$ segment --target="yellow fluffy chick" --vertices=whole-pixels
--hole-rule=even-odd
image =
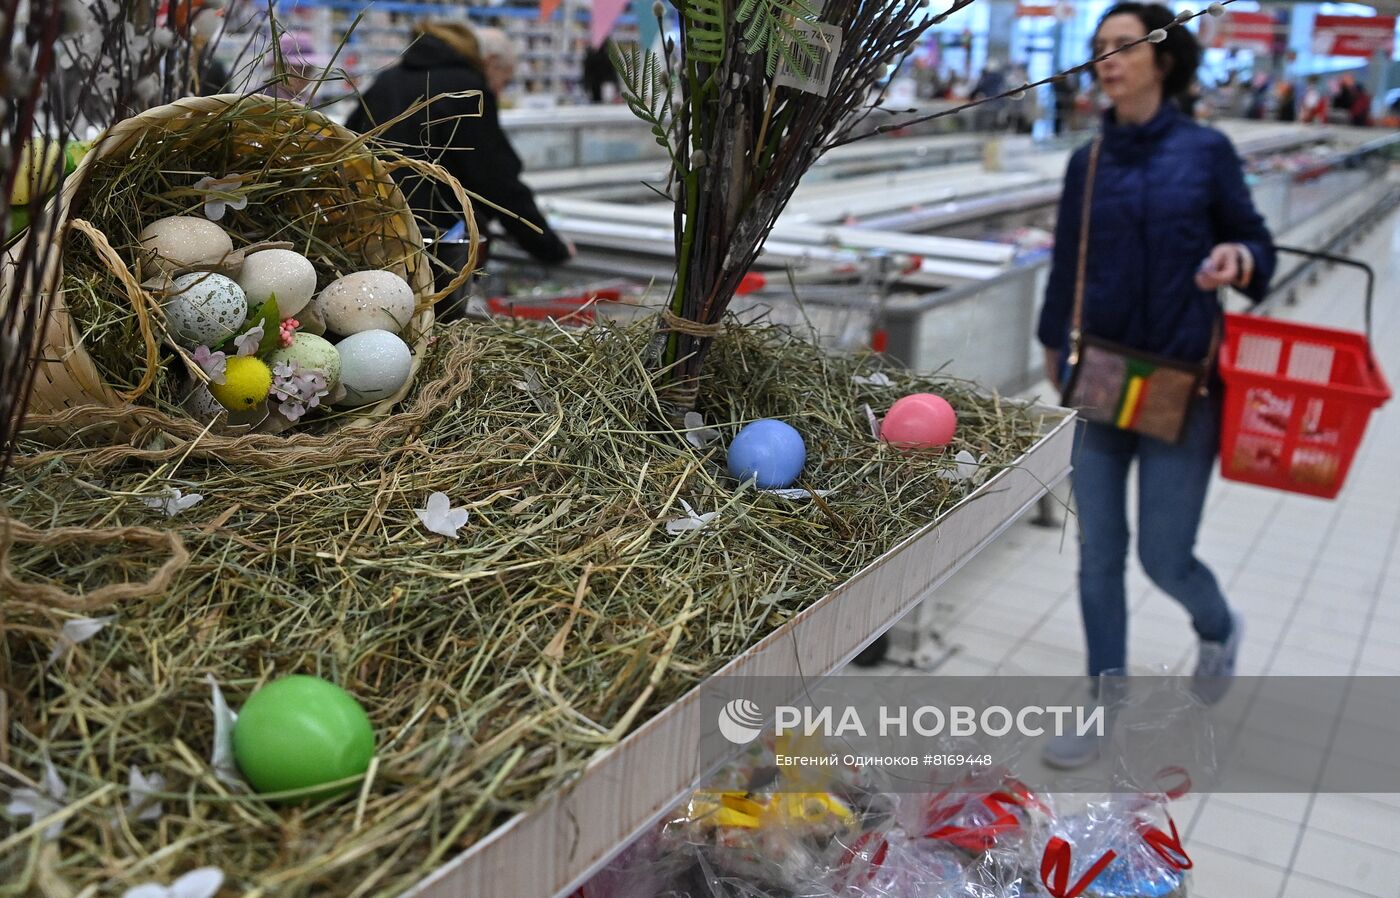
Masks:
[[[222,406],[231,411],[248,411],[267,399],[272,385],[272,374],[270,369],[262,360],[249,356],[228,358],[224,384],[209,384],[209,390]]]

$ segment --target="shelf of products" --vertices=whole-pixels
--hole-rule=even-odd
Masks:
[[[334,71],[344,70],[347,80],[324,84],[318,95],[332,101],[365,87],[379,71],[393,64],[409,41],[417,23],[431,19],[461,21],[481,26],[499,27],[511,36],[520,58],[515,81],[502,98],[503,107],[519,104],[566,103],[581,99],[581,67],[590,42],[590,11],[569,4],[549,21],[540,20],[538,6],[470,7],[448,2],[400,2],[393,0],[368,4],[346,0],[297,0],[280,11],[283,24],[289,32],[305,34],[320,54],[335,55]],[[614,32],[614,38],[623,42],[638,40],[634,18],[622,16]]]
[[[732,745],[728,755],[708,756],[715,742],[699,738],[707,725],[701,685],[661,711],[613,748],[600,754],[568,790],[552,793],[531,810],[508,821],[487,838],[442,867],[406,894],[406,898],[561,896],[580,885],[740,748]],[[1041,436],[1029,451],[946,512],[715,673],[714,677],[758,676],[818,679],[839,669],[1004,530],[1068,473],[1074,418],[1063,410],[1043,409]]]

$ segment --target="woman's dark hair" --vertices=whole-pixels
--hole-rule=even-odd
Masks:
[[[1177,16],[1167,7],[1155,3],[1123,2],[1115,5],[1104,13],[1095,29],[1095,36],[1106,20],[1117,15],[1133,15],[1141,21],[1147,33],[1160,29],[1166,32],[1166,38],[1159,43],[1152,44],[1157,64],[1164,72],[1163,94],[1167,100],[1186,92],[1194,80],[1201,56],[1201,49],[1194,34],[1183,26],[1170,27]]]

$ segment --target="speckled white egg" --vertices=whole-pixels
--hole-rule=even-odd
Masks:
[[[168,329],[177,342],[188,347],[204,346],[215,347],[239,333],[247,318],[247,302],[243,292],[236,282],[223,275],[200,272],[193,272],[175,278],[170,293],[161,301]]]
[[[251,306],[258,307],[275,295],[281,318],[294,317],[310,302],[316,291],[316,272],[311,262],[303,255],[287,249],[269,249],[256,252],[246,257],[237,280],[244,291]]]
[[[395,394],[408,380],[412,362],[411,352],[407,344],[395,334],[377,329],[364,331],[347,337],[335,345],[341,360],[341,383],[345,389],[345,397],[336,404],[344,406],[359,406],[383,400]]]
[[[205,384],[196,382],[191,385],[188,393],[181,406],[189,416],[202,423],[215,422],[222,414],[226,424],[230,426],[243,426],[256,424],[267,415],[266,409],[260,408],[243,412],[231,412],[219,403]]]
[[[151,261],[159,270],[170,272],[183,269],[207,267],[218,263],[231,253],[233,248],[230,236],[216,224],[203,218],[188,216],[172,216],[152,222],[138,236],[147,260]]]
[[[203,383],[196,383],[191,389],[182,406],[191,417],[202,423],[207,423],[215,420],[221,414],[227,414],[227,410],[218,402]]]
[[[275,370],[279,364],[293,363],[302,371],[318,370],[324,373],[327,379],[329,392],[333,392],[341,377],[341,357],[335,346],[319,336],[299,332],[295,334],[291,346],[278,348],[267,359],[269,365]]]
[[[416,302],[413,290],[405,280],[392,272],[372,270],[345,275],[325,287],[314,301],[329,331],[344,335],[352,335],[371,330],[382,330],[397,334],[406,326],[413,314]]]

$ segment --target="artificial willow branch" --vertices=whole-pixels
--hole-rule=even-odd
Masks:
[[[629,106],[672,143],[677,267],[663,330],[665,339],[660,361],[663,394],[674,411],[682,413],[693,406],[707,348],[719,329],[729,303],[798,182],[824,149],[825,142],[851,119],[893,65],[900,61],[928,25],[921,0],[830,0],[818,17],[806,0],[678,0],[681,57],[674,77],[680,100],[674,119],[663,124],[646,65],[624,64]]]

